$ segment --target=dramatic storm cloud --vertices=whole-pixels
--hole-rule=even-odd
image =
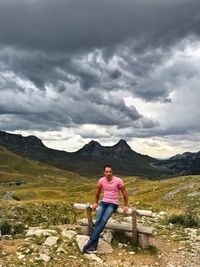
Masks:
[[[106,145],[110,145],[122,138],[127,139],[134,150],[159,157],[166,157],[186,150],[197,151],[200,144],[198,136],[200,132],[200,112],[198,107],[200,99],[200,2],[192,0],[126,0],[122,1],[116,0],[53,0],[25,0],[15,1],[0,0],[0,130],[22,133],[26,135],[35,134],[43,140],[45,144],[60,149],[75,150],[91,139],[95,139]]]

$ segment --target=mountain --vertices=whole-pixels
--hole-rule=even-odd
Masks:
[[[121,139],[116,145],[109,147],[111,146],[103,146],[99,143],[98,142],[93,140],[76,152],[77,154],[87,156],[106,157],[110,158],[121,159],[128,156],[129,155],[134,155],[139,154],[132,150],[130,146],[128,145],[126,141]]]
[[[174,171],[170,171],[165,168],[155,167],[154,165],[160,163],[157,159],[144,155],[138,153],[131,149],[125,140],[121,140],[116,144],[112,146],[103,146],[98,142],[93,140],[75,152],[71,152],[61,151],[49,148],[44,145],[41,140],[34,136],[23,137],[22,135],[16,134],[12,134],[0,131],[0,146],[4,147],[9,150],[21,156],[39,161],[43,163],[49,164],[61,169],[71,171],[85,176],[92,177],[102,175],[102,169],[104,165],[109,164],[113,166],[114,173],[117,175],[133,175],[142,176],[148,178],[157,178],[170,176],[174,174]]]
[[[156,165],[157,166],[166,168],[176,172],[180,174],[181,175],[185,175],[200,174],[200,151],[196,153],[186,152],[182,154],[178,154],[166,160],[159,161]]]
[[[27,149],[33,147],[45,147],[40,139],[34,136],[23,137],[22,135],[18,134],[11,134],[1,131],[0,132],[0,141],[3,145],[5,143],[12,144],[12,146],[19,146],[25,149]]]

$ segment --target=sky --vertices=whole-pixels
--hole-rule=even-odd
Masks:
[[[21,134],[25,136],[34,135],[41,139],[46,146],[60,150],[75,151],[91,140],[95,140],[106,146],[114,145],[121,139],[125,139],[132,148],[137,152],[159,158],[167,158],[187,151],[196,152],[200,150],[200,11],[200,0],[54,0],[0,0],[0,130]]]

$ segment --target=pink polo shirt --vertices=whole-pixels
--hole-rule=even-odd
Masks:
[[[113,176],[112,175],[112,179],[109,181],[104,177],[100,178],[98,182],[98,186],[102,187],[104,193],[102,201],[111,203],[118,204],[119,200],[120,193],[119,188],[123,186],[124,184],[123,180],[120,178]]]

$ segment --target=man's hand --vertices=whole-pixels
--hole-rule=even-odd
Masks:
[[[127,214],[128,210],[128,206],[124,206],[123,209],[123,213]]]
[[[96,210],[97,206],[98,208],[98,202],[97,204],[96,202],[91,205],[92,210]]]

